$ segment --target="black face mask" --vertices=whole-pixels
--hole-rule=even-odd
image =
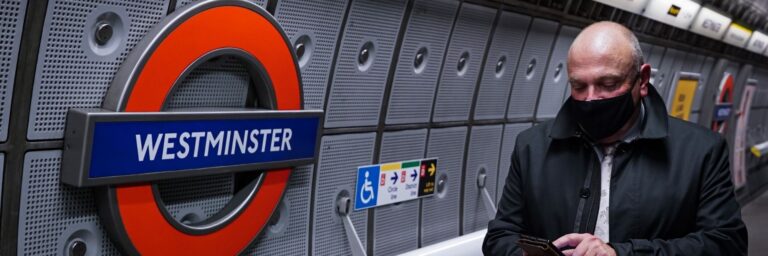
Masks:
[[[604,99],[588,101],[582,101],[576,100],[571,97],[566,101],[566,106],[583,132],[593,141],[598,141],[612,135],[625,125],[635,111],[637,107],[632,98],[631,92],[632,88],[622,95],[616,97]]]

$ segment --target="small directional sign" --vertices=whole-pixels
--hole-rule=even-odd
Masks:
[[[714,117],[714,121],[727,121],[730,116],[731,116],[732,104],[730,103],[719,103],[715,105],[715,110],[713,111]]]
[[[355,210],[360,210],[415,199],[422,197],[433,195],[435,191],[435,180],[437,169],[437,158],[423,159],[389,163],[359,167],[358,171],[355,195]]]

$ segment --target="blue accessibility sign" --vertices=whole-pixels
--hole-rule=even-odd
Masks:
[[[380,166],[366,166],[358,169],[358,174],[356,187],[355,204],[355,209],[361,209],[373,207],[377,205],[377,201],[378,187],[376,182],[380,172]]]

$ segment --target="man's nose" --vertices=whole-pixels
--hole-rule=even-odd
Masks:
[[[597,100],[598,99],[597,91],[593,85],[589,85],[588,87],[587,85],[587,91],[585,101]]]

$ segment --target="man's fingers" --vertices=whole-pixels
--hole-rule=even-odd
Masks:
[[[587,256],[597,256],[597,252],[599,252],[599,248],[600,244],[598,242],[590,241],[589,242],[587,247],[587,251],[582,255]]]
[[[582,234],[572,233],[563,236],[552,242],[556,247],[561,248],[565,247],[566,246],[575,247],[579,245],[584,238],[591,236],[588,234]]]
[[[562,253],[566,256],[572,256],[575,250],[573,249],[570,249],[562,251]]]
[[[587,255],[587,253],[593,246],[594,248],[594,242],[595,244],[597,238],[595,238],[591,235],[587,235],[587,237],[582,239],[581,243],[579,243],[577,247],[576,247],[573,255],[576,256],[582,256]]]

